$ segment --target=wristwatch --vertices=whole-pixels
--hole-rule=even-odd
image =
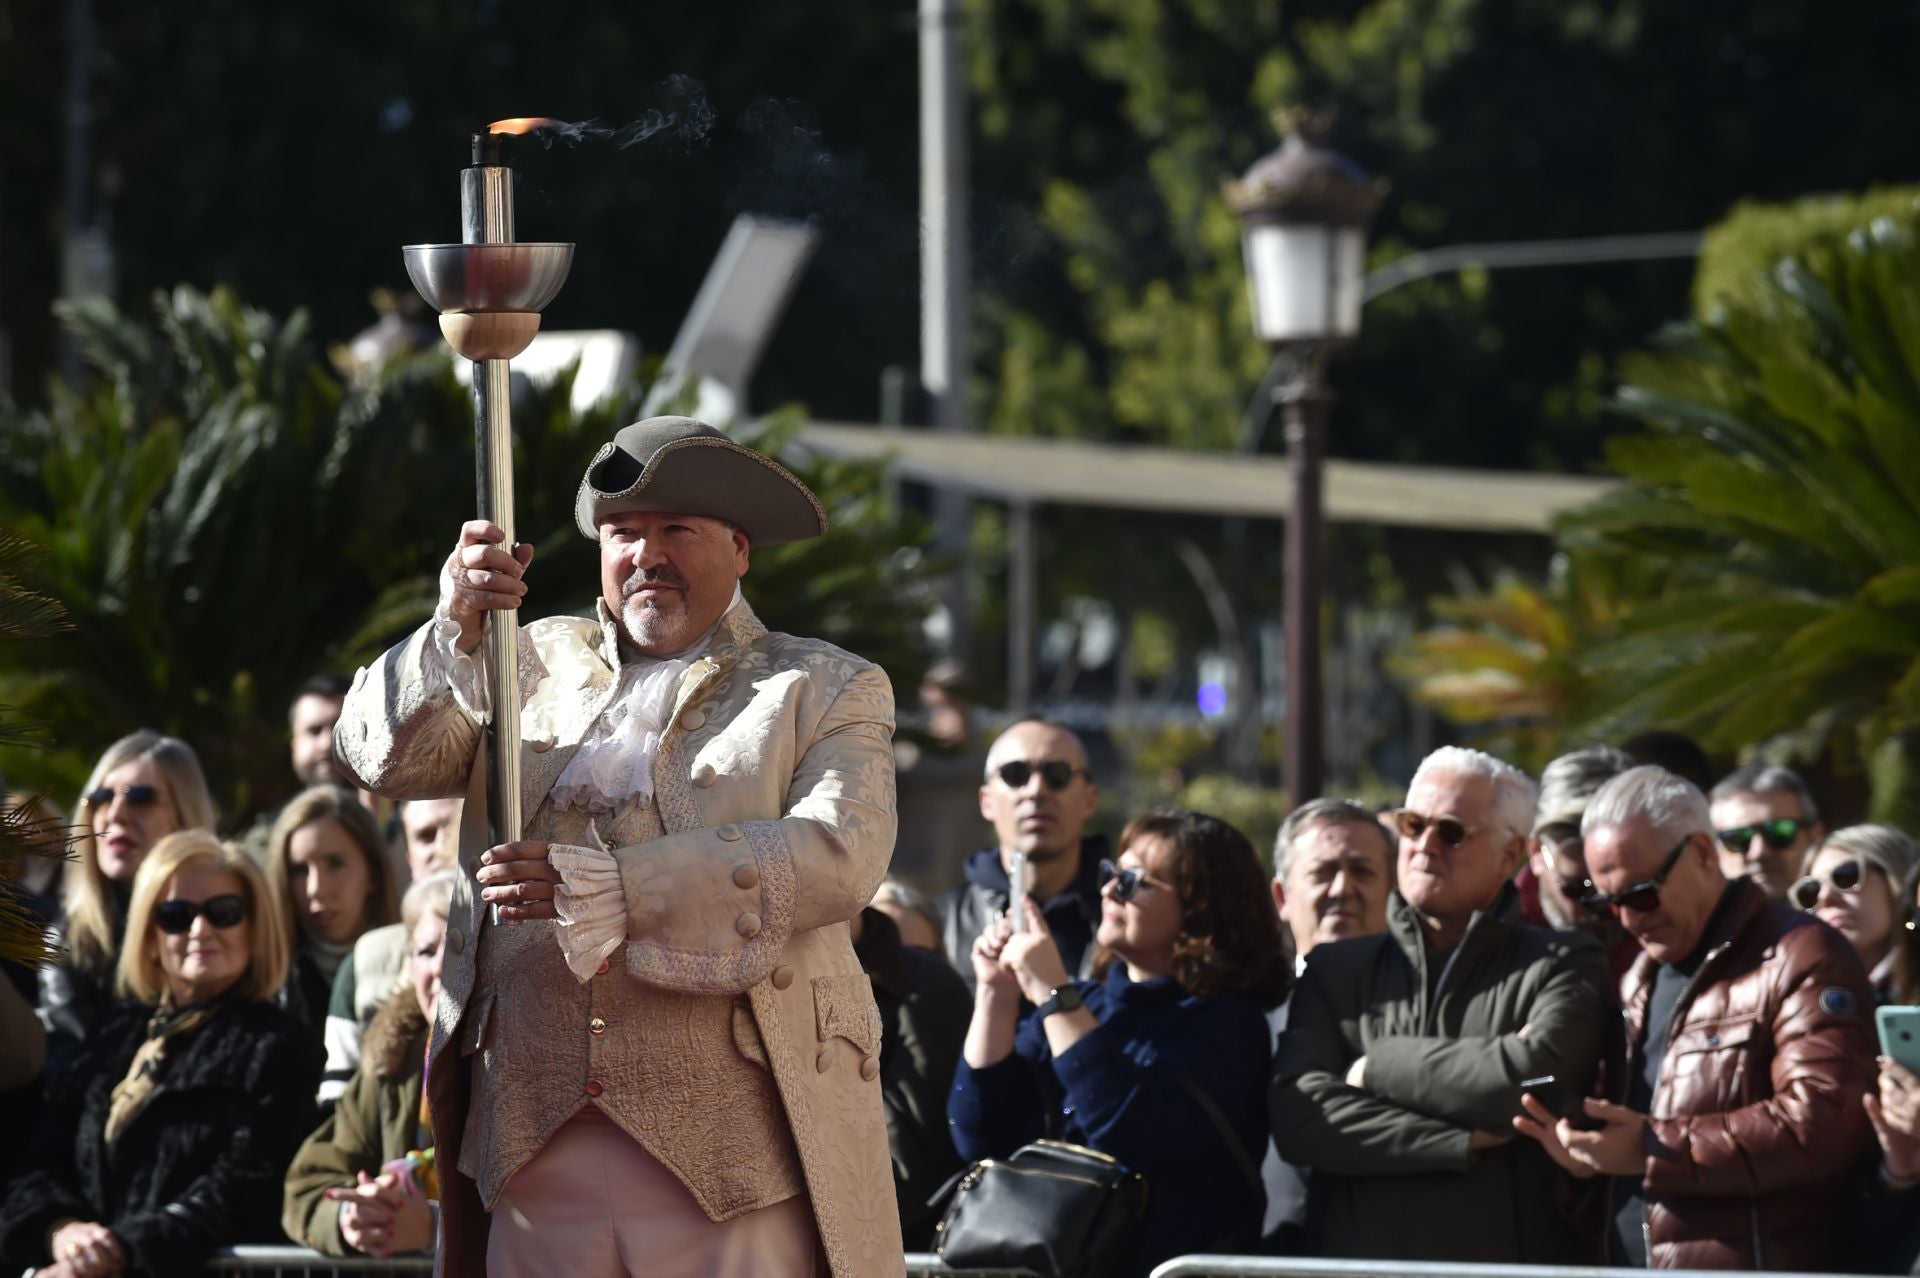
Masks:
[[[1048,998],[1036,1008],[1036,1016],[1041,1022],[1056,1013],[1079,1010],[1085,1003],[1077,986],[1070,985],[1050,989]]]

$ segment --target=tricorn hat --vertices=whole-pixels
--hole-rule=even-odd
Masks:
[[[661,415],[628,425],[597,453],[582,481],[576,503],[576,522],[585,536],[597,540],[599,523],[613,514],[635,511],[677,513],[721,518],[740,528],[754,545],[779,544],[823,535],[828,521],[819,499],[797,477],[769,457],[735,442],[717,428],[687,417]]]

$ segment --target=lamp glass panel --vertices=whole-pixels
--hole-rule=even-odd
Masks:
[[[1322,339],[1331,335],[1335,315],[1334,274],[1335,232],[1324,226],[1289,224],[1260,224],[1246,228],[1243,242],[1256,336],[1268,343]]]
[[[1333,276],[1331,281],[1333,336],[1343,339],[1356,338],[1360,329],[1364,281],[1364,232],[1359,228],[1342,228],[1334,232]]]

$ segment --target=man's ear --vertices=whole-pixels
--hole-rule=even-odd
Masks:
[[[1283,883],[1279,878],[1273,878],[1271,882],[1271,892],[1277,914],[1284,916],[1286,901],[1286,895]]]
[[[979,788],[978,795],[980,816],[991,824],[994,820],[994,816],[991,806],[991,793],[990,784],[984,782]]]
[[[1521,865],[1526,863],[1528,859],[1530,840],[1523,836],[1516,835],[1509,842],[1505,850],[1505,866],[1504,877],[1510,879],[1517,873]]]

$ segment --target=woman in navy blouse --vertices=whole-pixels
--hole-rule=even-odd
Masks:
[[[1030,900],[1022,902],[1026,930],[1016,936],[1003,919],[978,938],[971,955],[977,982],[976,1003],[947,1113],[962,1158],[1004,1157],[1031,1140],[1049,1136],[1098,1149],[1146,1176],[1149,1197],[1139,1248],[1140,1272],[1181,1253],[1244,1249],[1258,1238],[1264,1204],[1262,1188],[1241,1166],[1258,1166],[1267,1142],[1266,1104],[1271,1038],[1264,1012],[1286,998],[1291,977],[1265,874],[1246,836],[1217,818],[1187,811],[1157,811],[1133,820],[1122,834],[1118,862],[1103,862],[1096,981],[1071,980],[1041,914]],[[1193,1091],[1208,1095],[1237,1138],[1245,1159],[1235,1155]]]

